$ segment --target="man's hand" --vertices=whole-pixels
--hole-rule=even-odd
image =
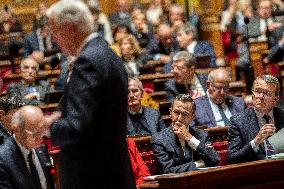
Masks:
[[[39,64],[43,62],[44,58],[44,53],[40,51],[33,51],[32,55],[31,55],[34,60],[39,63]]]
[[[49,126],[55,121],[59,120],[61,117],[61,112],[57,111],[55,112],[52,113],[54,114],[48,115],[45,116],[45,121],[47,125],[48,126]]]
[[[167,55],[160,55],[160,61],[164,63],[166,63],[170,61],[171,60],[171,56]]]
[[[262,126],[259,132],[255,138],[254,139],[255,144],[258,145],[260,144],[266,139],[274,134],[276,129],[274,125],[275,124],[266,124]]]
[[[24,99],[38,99],[39,101],[39,93],[35,92],[36,93],[30,93],[24,96]]]
[[[174,126],[173,124],[173,129],[174,133],[178,136],[178,138],[182,139],[188,142],[192,137],[191,132],[190,134],[186,126],[187,125],[182,124],[184,123],[176,122]]]

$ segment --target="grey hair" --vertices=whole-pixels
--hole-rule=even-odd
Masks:
[[[189,68],[196,65],[196,59],[195,55],[190,53],[187,51],[179,51],[178,53],[174,55],[173,59],[174,63],[176,61],[183,60],[185,61],[188,68]]]
[[[193,35],[193,39],[196,39],[194,40],[198,39],[198,32],[195,26],[194,26],[190,24],[185,24],[181,25],[178,29],[178,31],[181,31],[187,34],[189,34],[191,32]]]
[[[19,127],[23,127],[24,123],[24,116],[21,110],[19,110],[15,112],[12,117],[11,121],[11,125],[17,125]]]
[[[280,92],[280,84],[277,78],[271,75],[262,75],[260,76],[259,76],[254,80],[253,85],[253,89],[255,85],[255,82],[256,84],[257,80],[262,80],[266,82],[264,83],[273,84],[276,88],[275,95],[278,96],[279,96]]]
[[[60,25],[65,24],[67,23],[76,25],[78,29],[79,30],[85,33],[92,33],[94,30],[94,21],[92,17],[92,15],[88,7],[84,2],[77,0],[61,0],[51,6],[47,11],[47,16],[55,18],[57,24]]]
[[[138,86],[142,93],[144,90],[143,85],[141,81],[136,77],[130,77],[129,76],[128,81],[132,80],[136,82]]]
[[[30,56],[26,57],[28,58],[24,58],[21,62],[20,67],[22,70],[24,62],[28,61],[32,61],[36,63],[36,70],[39,71],[39,65],[37,61]]]
[[[224,80],[230,82],[231,82],[231,75],[229,71],[228,71],[224,68],[218,68],[216,69],[215,69],[209,72],[211,73],[208,74],[208,78],[207,81],[212,82],[214,82],[215,77],[221,72],[224,72],[225,73],[225,77]]]

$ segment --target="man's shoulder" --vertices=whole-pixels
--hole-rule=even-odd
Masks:
[[[231,102],[235,104],[238,104],[243,103],[244,105],[245,102],[243,98],[235,96],[228,96],[227,99],[229,102],[230,103]]]
[[[15,140],[11,137],[6,137],[3,142],[0,146],[0,160],[1,158],[3,162],[4,159],[5,161],[7,157],[11,157],[12,155],[12,153],[16,147],[15,141],[14,143],[13,140]]]
[[[231,119],[234,123],[237,122],[242,122],[246,120],[251,116],[255,114],[255,112],[253,108],[248,108],[244,110],[245,111],[239,113],[232,116]]]
[[[157,133],[152,136],[151,143],[163,143],[163,140],[164,142],[169,135],[171,131],[172,133],[171,129],[171,126],[168,127]]]

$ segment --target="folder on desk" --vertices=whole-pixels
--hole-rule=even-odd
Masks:
[[[284,153],[284,128],[283,128],[276,133],[270,137],[269,136],[268,140],[275,150],[279,153]]]

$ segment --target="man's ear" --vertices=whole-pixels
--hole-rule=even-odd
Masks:
[[[11,133],[15,133],[18,127],[16,124],[12,124],[11,127]]]
[[[207,90],[209,88],[210,84],[210,82],[208,81],[206,81]]]

